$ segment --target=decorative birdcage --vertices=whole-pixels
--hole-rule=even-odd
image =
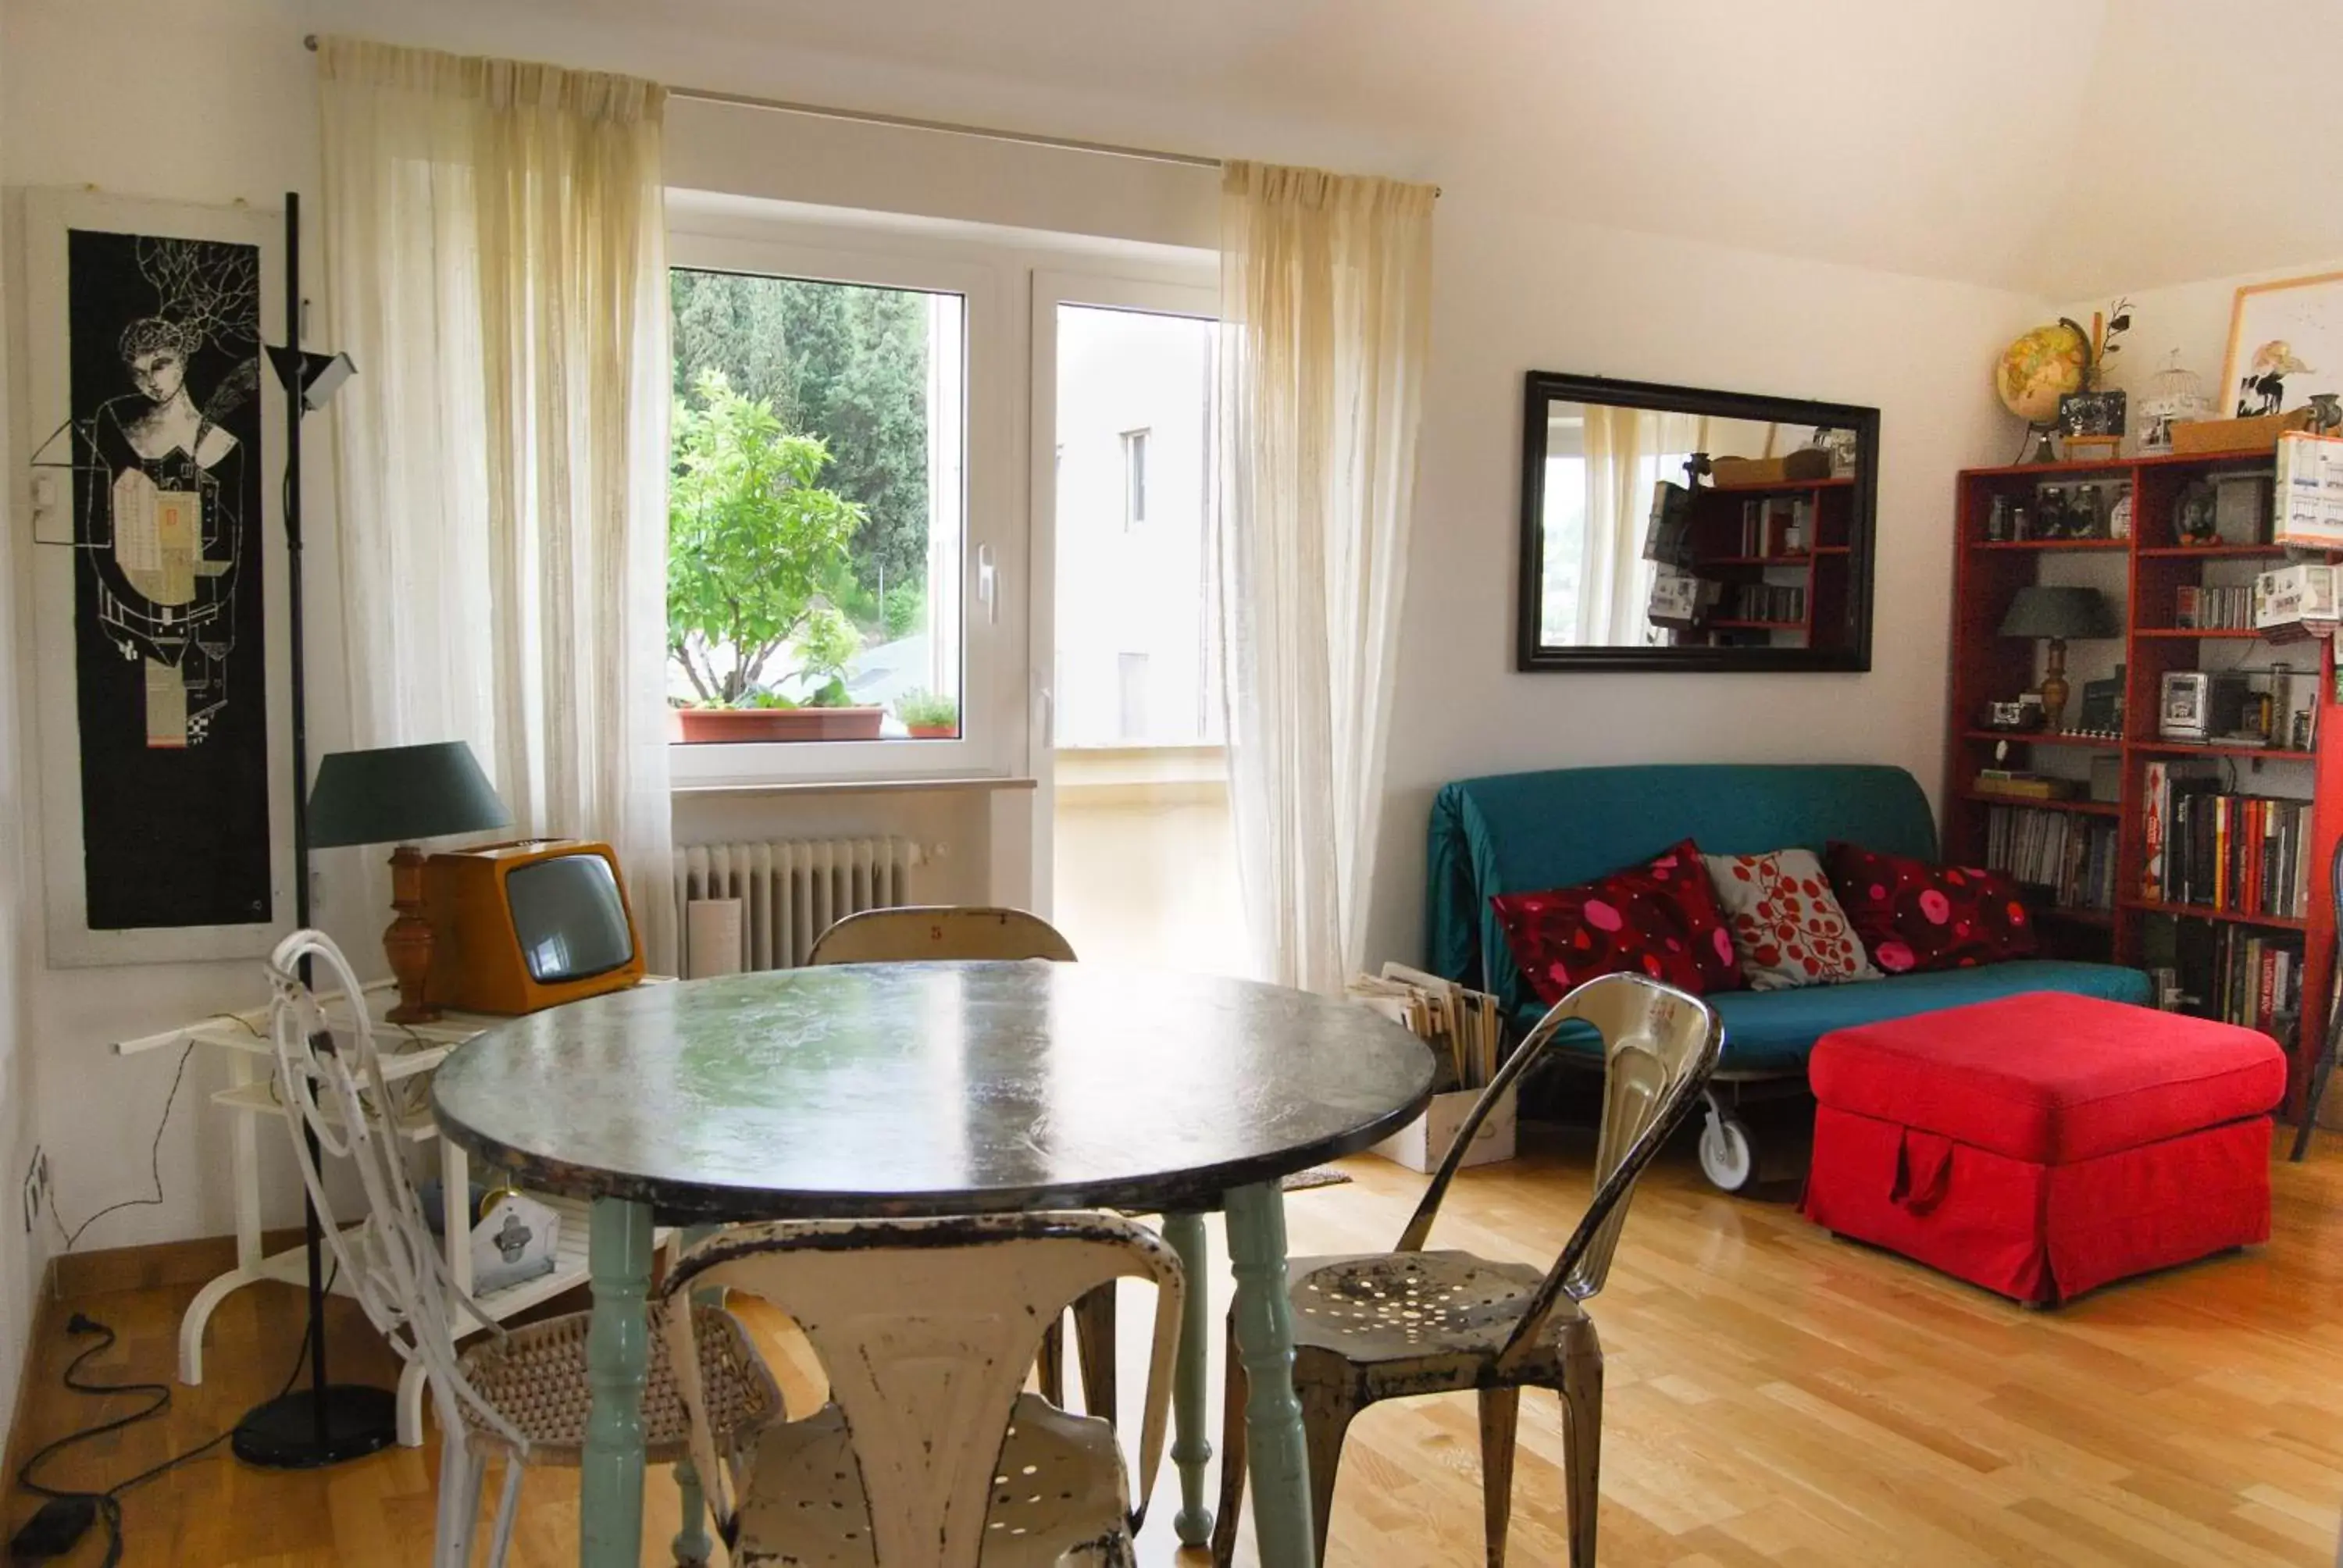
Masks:
[[[2178,349],[2170,353],[2167,367],[2150,377],[2142,396],[2133,403],[2139,417],[2140,451],[2145,454],[2168,453],[2173,449],[2171,431],[2173,425],[2209,417],[2215,409],[2200,377],[2180,366]]]

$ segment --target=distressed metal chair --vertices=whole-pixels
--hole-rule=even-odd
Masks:
[[[360,996],[360,982],[339,947],[314,930],[286,937],[271,955],[272,1035],[296,1156],[338,1270],[368,1317],[403,1359],[424,1365],[438,1417],[442,1445],[434,1568],[463,1568],[470,1563],[488,1457],[500,1454],[508,1464],[490,1549],[490,1563],[501,1566],[509,1546],[523,1468],[531,1463],[578,1468],[591,1397],[587,1362],[588,1313],[573,1313],[507,1331],[456,1286],[401,1157],[393,1086],[386,1080],[365,1008],[356,1007],[357,1025],[337,1037],[299,970],[306,959],[347,996]],[[733,1445],[780,1416],[780,1393],[736,1320],[715,1305],[693,1307],[696,1377],[714,1435]],[[643,1403],[646,1448],[653,1462],[676,1462],[688,1453],[689,1421],[661,1338],[655,1337]],[[365,1221],[350,1228],[337,1221],[317,1152],[355,1168],[368,1208]],[[457,1338],[478,1328],[492,1337],[459,1352]]]
[[[922,961],[1078,961],[1070,942],[1049,922],[1029,911],[1005,907],[929,905],[876,909],[850,915],[832,924],[817,938],[808,960],[809,965]],[[1086,1406],[1112,1419],[1117,1392],[1113,1360],[1116,1332],[1115,1297],[1111,1284],[1087,1295],[1073,1306],[1078,1350]],[[1039,1356],[1041,1392],[1053,1403],[1064,1403],[1064,1355],[1061,1320],[1052,1318]]]
[[[1018,909],[937,905],[876,909],[850,915],[830,925],[817,938],[808,960],[809,965],[916,961],[1044,960],[1074,962],[1075,953],[1063,936],[1040,917]]]
[[[792,1318],[810,1342],[830,1379],[830,1402],[812,1416],[767,1428],[750,1446],[725,1448],[698,1376],[697,1317],[669,1310],[664,1329],[689,1421],[694,1461],[729,1561],[817,1568],[1132,1568],[1135,1534],[1161,1459],[1185,1280],[1176,1254],[1147,1230],[1111,1213],[1064,1212],[877,1221],[783,1221],[727,1229],[686,1248],[662,1295],[729,1290],[756,1294]],[[1151,1372],[1138,1450],[1140,1504],[1133,1510],[1113,1426],[1100,1418],[1071,1415],[1022,1387],[1045,1322],[1096,1285],[1131,1275],[1152,1281],[1158,1292]]]
[[[1322,1563],[1344,1433],[1358,1412],[1384,1399],[1476,1390],[1480,1400],[1487,1563],[1501,1568],[1505,1552],[1519,1392],[1524,1386],[1554,1389],[1563,1402],[1571,1568],[1594,1568],[1604,1369],[1598,1337],[1583,1304],[1603,1287],[1635,1181],[1697,1101],[1716,1062],[1724,1033],[1712,1010],[1695,998],[1634,975],[1609,975],[1578,986],[1540,1020],[1476,1102],[1392,1253],[1293,1259],[1289,1265],[1297,1392],[1303,1407],[1318,1551]],[[1606,1062],[1604,1103],[1590,1205],[1551,1270],[1482,1260],[1465,1252],[1423,1250],[1441,1201],[1484,1116],[1566,1025],[1590,1025],[1603,1039]],[[1215,1563],[1231,1563],[1244,1481],[1243,1365],[1232,1352],[1228,1359],[1222,1500],[1212,1543]]]

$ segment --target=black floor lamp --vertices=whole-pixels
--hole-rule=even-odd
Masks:
[[[391,1391],[369,1385],[329,1383],[327,1374],[322,1236],[319,1218],[305,1190],[309,1385],[252,1408],[234,1429],[231,1450],[247,1463],[271,1468],[305,1469],[328,1465],[378,1451],[397,1440],[396,1397]],[[287,397],[286,469],[283,510],[287,545],[295,905],[297,925],[311,924],[306,719],[301,462],[301,425],[305,413],[324,406],[354,369],[346,355],[322,356],[302,351],[298,195],[287,192],[285,201],[287,290],[285,345],[266,349]]]

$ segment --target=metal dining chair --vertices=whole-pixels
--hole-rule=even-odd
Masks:
[[[591,1399],[587,1363],[588,1313],[572,1313],[507,1331],[456,1285],[402,1159],[397,1089],[421,1086],[427,1079],[387,1081],[365,1006],[354,1007],[355,1026],[336,1035],[301,970],[305,960],[347,997],[360,998],[363,990],[346,956],[325,934],[305,929],[280,941],[268,963],[278,1081],[297,1161],[341,1279],[401,1359],[424,1365],[438,1418],[442,1447],[433,1563],[436,1568],[466,1568],[471,1559],[488,1460],[500,1455],[508,1465],[490,1548],[490,1563],[501,1567],[510,1543],[523,1469],[530,1463],[578,1468]],[[697,1387],[713,1440],[733,1446],[781,1415],[780,1393],[736,1320],[719,1306],[701,1304],[691,1309]],[[647,1452],[652,1462],[676,1462],[686,1456],[689,1423],[662,1338],[655,1334],[641,1411]],[[365,1221],[348,1228],[336,1219],[318,1154],[354,1167],[367,1206]],[[458,1339],[479,1329],[491,1337],[459,1352]]]
[[[795,1221],[729,1228],[687,1247],[663,1291],[669,1362],[677,1367],[697,1472],[731,1563],[879,1568],[1132,1568],[1133,1543],[1160,1463],[1186,1282],[1176,1253],[1147,1230],[1111,1213],[1041,1213],[892,1221]],[[1140,1503],[1133,1509],[1113,1426],[1100,1418],[1071,1415],[1022,1387],[1044,1322],[1091,1289],[1134,1275],[1157,1287],[1152,1356],[1138,1452]],[[750,1444],[726,1445],[699,1376],[698,1316],[671,1310],[679,1296],[730,1290],[758,1295],[794,1320],[830,1378],[830,1402],[810,1416],[768,1428]]]
[[[1487,1564],[1501,1568],[1505,1553],[1519,1392],[1523,1386],[1554,1389],[1563,1402],[1571,1568],[1594,1568],[1604,1365],[1596,1330],[1583,1305],[1603,1287],[1636,1180],[1698,1100],[1717,1061],[1724,1032],[1714,1012],[1698,999],[1634,974],[1597,977],[1568,993],[1534,1027],[1475,1102],[1393,1252],[1291,1260],[1289,1296],[1296,1346],[1293,1377],[1304,1416],[1318,1555],[1322,1563],[1344,1433],[1358,1412],[1383,1400],[1471,1390],[1479,1392]],[[1442,1201],[1479,1126],[1509,1088],[1568,1026],[1590,1027],[1601,1038],[1607,1069],[1592,1201],[1550,1271],[1423,1248]],[[1244,1376],[1231,1322],[1222,1495],[1212,1546],[1215,1564],[1231,1563],[1244,1480]]]
[[[2343,951],[2338,951],[2333,981],[2329,987],[2329,1010],[2324,1043],[2312,1071],[2305,1106],[2290,1152],[2290,1162],[2299,1163],[2307,1157],[2313,1136],[2318,1111],[2339,1056],[2343,1051]],[[2330,894],[2335,910],[2343,911],[2343,840],[2338,841],[2330,867]],[[2338,1568],[2343,1568],[2343,1545],[2338,1545]]]
[[[816,940],[808,959],[809,965],[919,961],[1077,961],[1072,946],[1050,922],[1028,911],[1007,907],[930,905],[876,909],[848,916],[827,928]],[[1115,1297],[1111,1284],[1083,1297],[1074,1304],[1075,1335],[1086,1407],[1112,1420],[1117,1394],[1113,1361],[1116,1334]],[[1061,1321],[1053,1317],[1042,1342],[1039,1361],[1041,1392],[1052,1403],[1064,1403],[1064,1355]]]
[[[1065,962],[1075,961],[1075,953],[1064,937],[1041,917],[1021,910],[991,907],[933,905],[876,909],[848,916],[827,928],[816,940],[808,960],[809,965],[914,961],[1046,960]]]

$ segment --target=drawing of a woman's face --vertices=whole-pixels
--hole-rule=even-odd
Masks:
[[[201,341],[179,324],[164,317],[145,317],[131,322],[122,333],[117,344],[118,354],[141,396],[160,406],[182,394],[190,354]]]
[[[186,367],[184,357],[176,347],[156,348],[133,357],[127,363],[132,377],[139,392],[150,400],[158,404],[168,401],[178,393],[184,382]]]

